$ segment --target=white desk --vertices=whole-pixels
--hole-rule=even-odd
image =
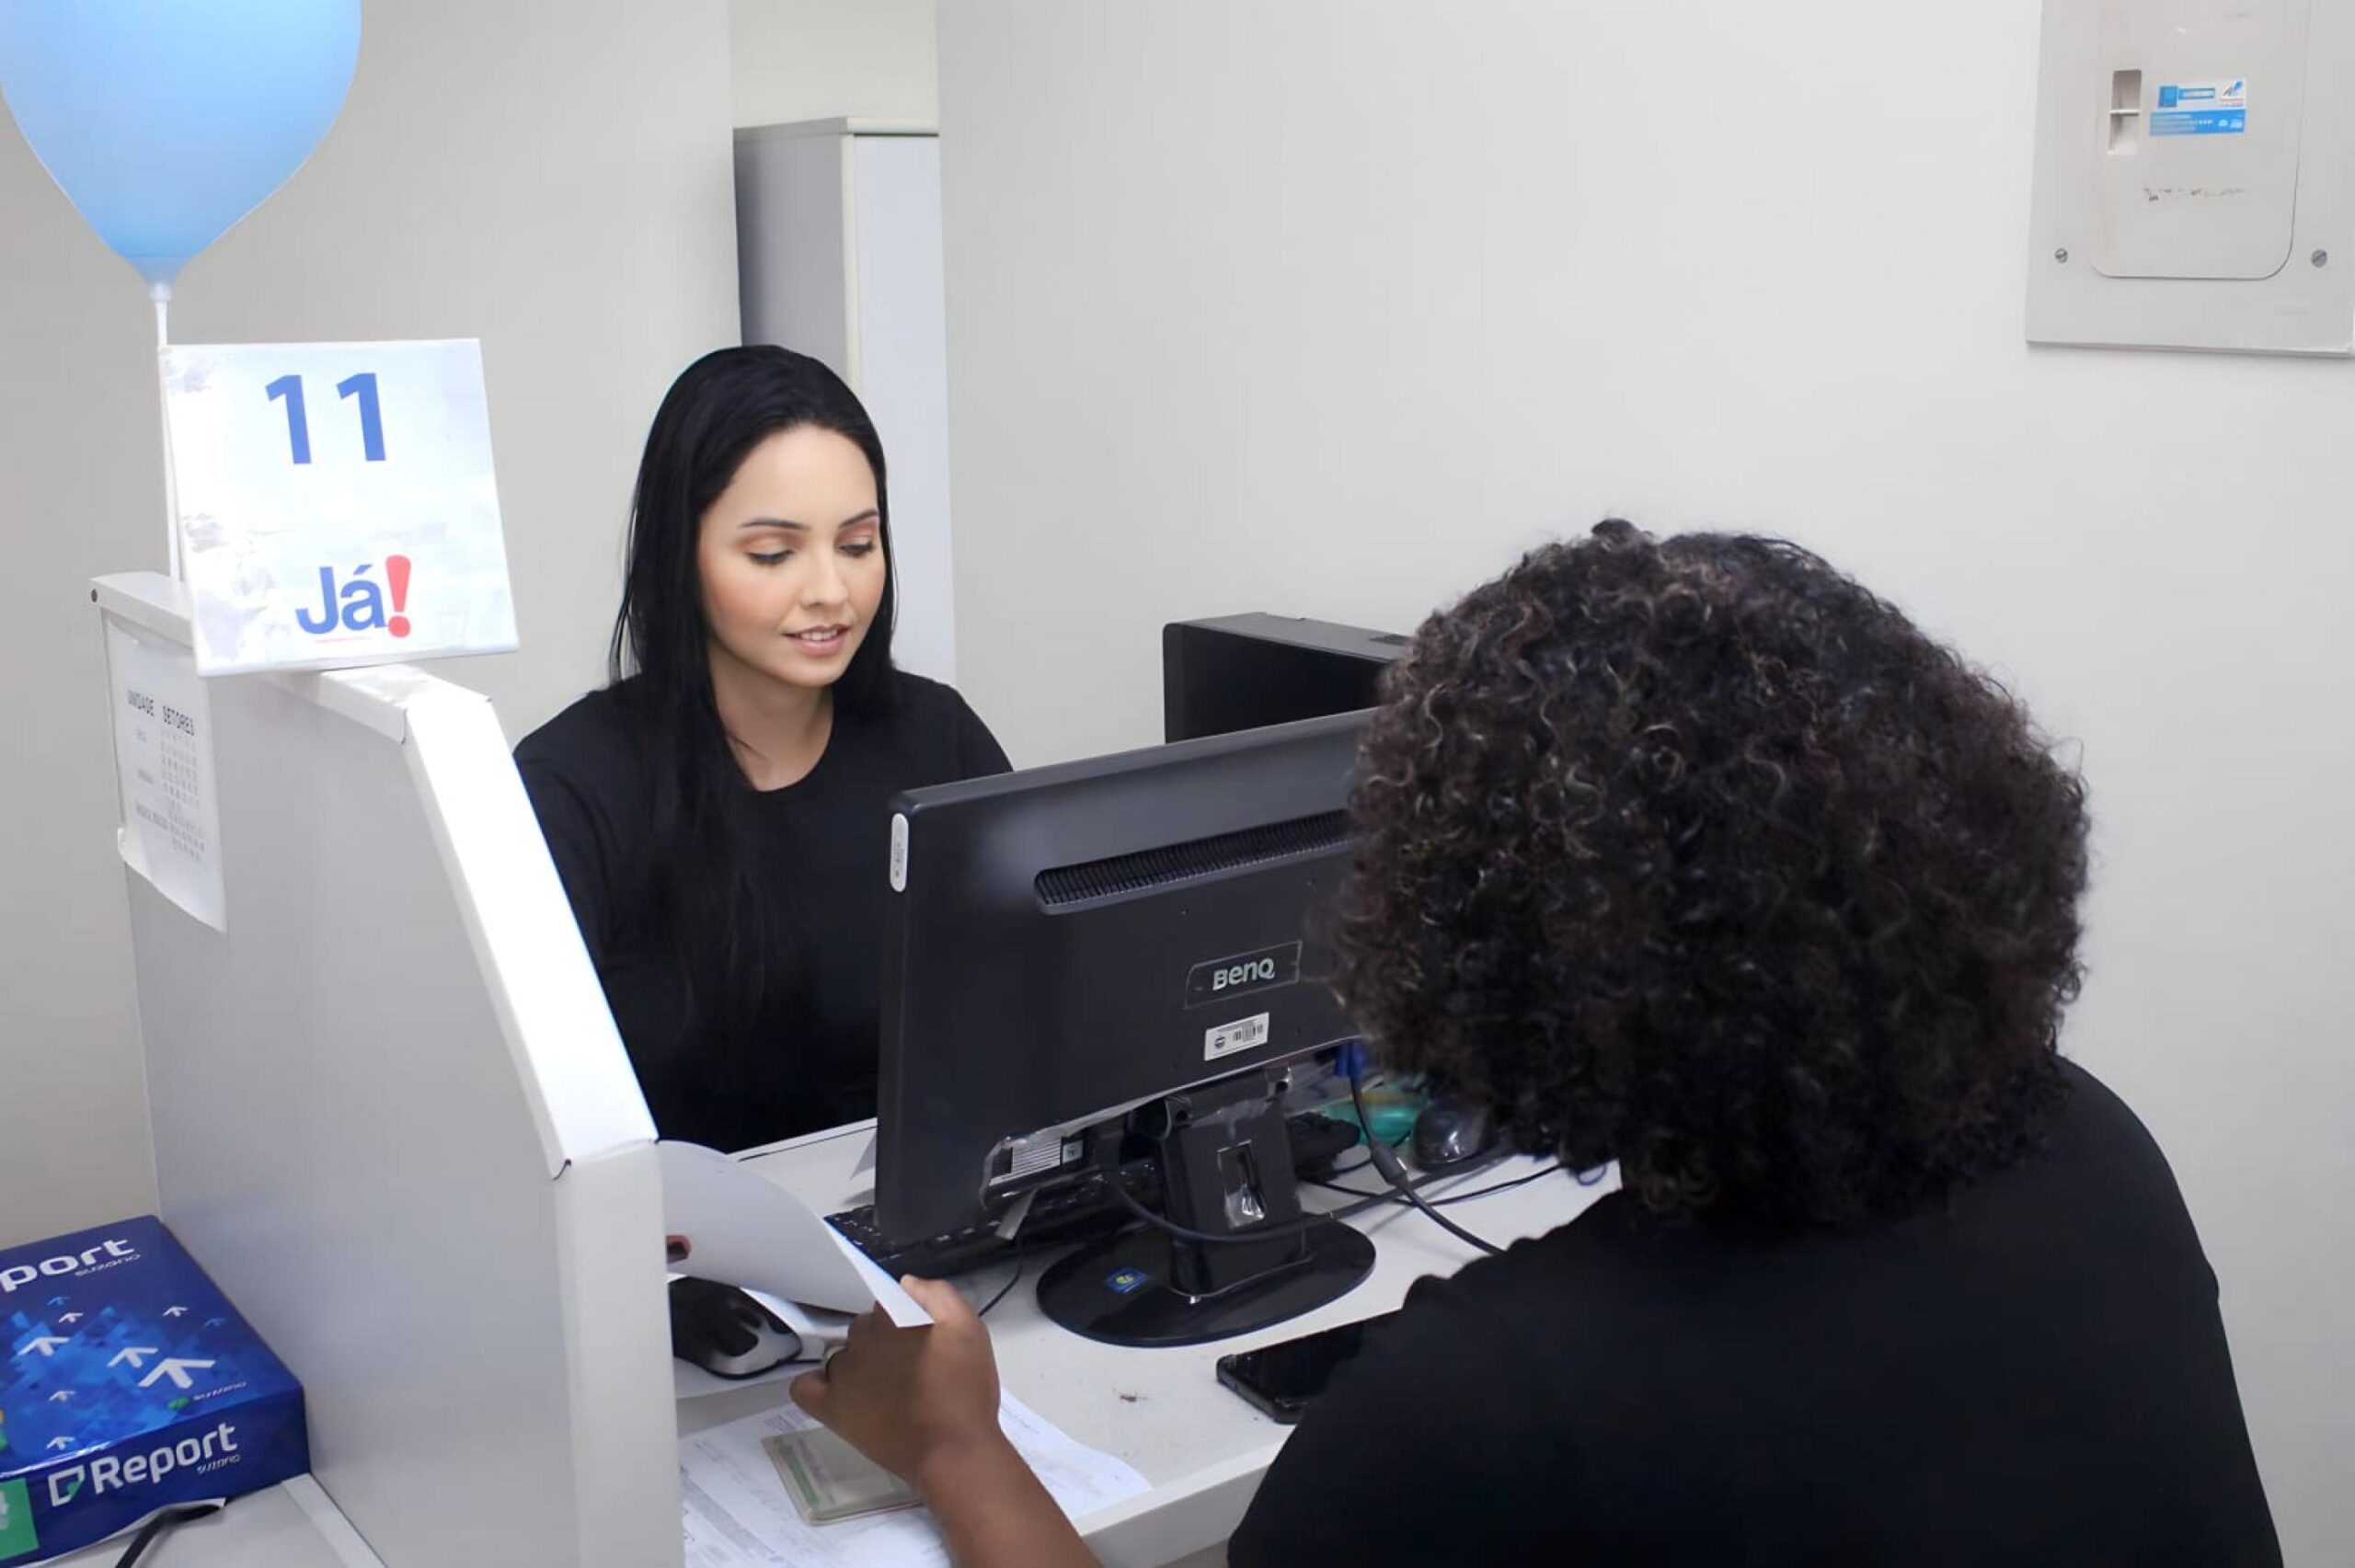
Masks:
[[[1102,1345],[1065,1332],[1040,1315],[1031,1284],[1058,1253],[1031,1258],[1023,1280],[989,1315],[1004,1387],[1076,1440],[1125,1459],[1154,1483],[1149,1494],[1079,1521],[1090,1546],[1112,1568],[1147,1568],[1221,1547],[1235,1528],[1288,1432],[1217,1383],[1213,1364],[1222,1356],[1395,1310],[1416,1278],[1453,1273],[1475,1257],[1471,1250],[1409,1208],[1394,1204],[1361,1216],[1353,1222],[1377,1242],[1375,1269],[1354,1291],[1316,1311],[1250,1335],[1185,1348],[1142,1350]],[[750,1162],[822,1214],[870,1200],[871,1193],[852,1170],[872,1130],[870,1122],[789,1142]],[[1611,1180],[1588,1189],[1559,1174],[1447,1209],[1450,1218],[1498,1244],[1557,1229],[1615,1185]],[[785,1399],[781,1387],[769,1384],[681,1404],[681,1428],[691,1431],[774,1408]],[[1516,1158],[1471,1177],[1469,1186],[1484,1186],[1531,1172],[1538,1162]],[[1005,1281],[1008,1269],[997,1266],[959,1282],[983,1302]],[[1322,1209],[1354,1201],[1319,1187],[1304,1187],[1304,1202]],[[1367,1170],[1345,1180],[1370,1192],[1382,1184]]]
[[[1032,1286],[1057,1252],[1031,1257],[1023,1278],[989,1316],[1005,1387],[1078,1441],[1124,1459],[1154,1483],[1149,1494],[1080,1521],[1090,1547],[1112,1568],[1146,1568],[1215,1551],[1232,1535],[1287,1433],[1215,1381],[1218,1356],[1395,1310],[1417,1277],[1453,1272],[1473,1259],[1471,1250],[1405,1207],[1386,1206],[1353,1221],[1377,1242],[1375,1269],[1355,1290],[1321,1310],[1250,1335],[1174,1350],[1134,1350],[1095,1344],[1062,1330],[1040,1314]],[[177,1528],[141,1560],[145,1568],[412,1568],[379,1562],[308,1477],[239,1500],[223,1516]],[[871,1132],[871,1122],[797,1140],[754,1157],[751,1163],[823,1214],[868,1200],[872,1194],[852,1170]],[[1499,1244],[1561,1226],[1616,1184],[1581,1187],[1565,1174],[1448,1208],[1449,1217]],[[679,1430],[691,1432],[773,1408],[787,1400],[782,1384],[771,1383],[680,1403]],[[75,1568],[111,1568],[126,1544],[122,1538],[59,1561]],[[1534,1170],[1537,1162],[1514,1159],[1466,1179],[1483,1187]],[[959,1282],[980,1301],[997,1292],[1009,1270],[995,1266]],[[1324,1209],[1353,1201],[1321,1188],[1303,1188],[1308,1205]],[[1346,1179],[1369,1191],[1380,1181],[1370,1170]],[[1453,1182],[1430,1189],[1443,1197]]]
[[[178,1526],[156,1540],[142,1556],[139,1568],[385,1568],[317,1485],[308,1475],[237,1499],[222,1514]],[[54,1568],[112,1568],[127,1548],[130,1537],[121,1536],[57,1560]]]

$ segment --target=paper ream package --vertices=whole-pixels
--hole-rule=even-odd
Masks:
[[[51,1560],[111,1536],[166,1506],[258,1491],[308,1470],[302,1388],[157,1219],[144,1217],[0,1252],[0,1335],[7,1358],[0,1368],[0,1568]]]

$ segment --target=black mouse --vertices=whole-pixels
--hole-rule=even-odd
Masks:
[[[1437,1173],[1476,1162],[1492,1152],[1501,1139],[1485,1105],[1443,1092],[1432,1099],[1417,1116],[1410,1142],[1415,1165],[1425,1173]]]
[[[795,1332],[740,1288],[684,1276],[671,1282],[669,1298],[673,1356],[727,1379],[751,1378],[800,1356],[801,1345]]]

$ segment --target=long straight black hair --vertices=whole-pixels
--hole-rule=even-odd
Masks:
[[[769,436],[808,425],[836,432],[859,447],[872,470],[887,576],[877,614],[833,690],[837,716],[871,715],[889,707],[892,695],[890,642],[896,610],[884,452],[867,411],[840,377],[816,359],[775,346],[745,346],[709,352],[681,373],[661,404],[649,430],[633,497],[624,593],[609,649],[609,679],[625,693],[649,772],[655,864],[647,868],[664,896],[671,931],[689,983],[689,1009],[705,1025],[734,1032],[753,1026],[779,989],[792,990],[805,946],[788,933],[761,929],[758,904],[750,898],[742,819],[752,792],[733,754],[714,695],[698,552],[703,518],[755,446]],[[714,1093],[742,1087],[713,1082]]]

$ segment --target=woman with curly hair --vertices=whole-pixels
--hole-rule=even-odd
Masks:
[[[1490,1114],[1518,1147],[1584,1170],[1616,1162],[1623,1187],[1561,1229],[1419,1288],[1375,1349],[1341,1371],[1280,1455],[1230,1551],[1235,1564],[1527,1562],[2007,1563],[2278,1563],[2280,1553],[2245,1428],[2211,1271],[2165,1161],[2130,1110],[2056,1047],[2062,1010],[2074,994],[2087,829],[2084,793],[2009,694],[1815,555],[1778,540],[1707,533],[1656,540],[1619,521],[1538,553],[1428,623],[1386,681],[1353,811],[1363,840],[1339,913],[1342,990],[1385,1065],[1433,1074]],[[965,1564],[1087,1560],[998,1454],[986,1338],[943,1288],[938,1329],[874,1333],[794,1391],[816,1413],[924,1488]]]

